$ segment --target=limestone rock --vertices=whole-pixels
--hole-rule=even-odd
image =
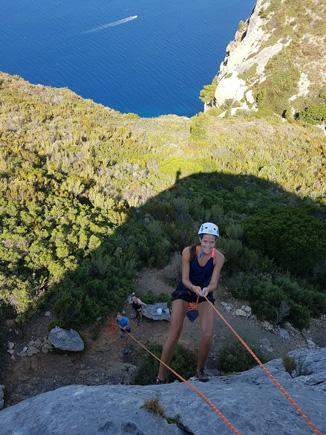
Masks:
[[[49,341],[55,348],[66,351],[71,351],[75,352],[84,350],[84,343],[77,331],[73,330],[74,329],[66,330],[56,326],[56,327],[50,330],[48,337]]]
[[[231,312],[233,308],[233,305],[229,303],[223,302],[221,302],[221,304],[225,309],[226,311]]]
[[[7,435],[18,432],[22,435],[42,434],[49,435],[53,433],[75,435],[79,434],[90,435],[103,433],[116,434],[127,434],[160,435],[185,433],[180,430],[175,423],[168,423],[166,419],[144,409],[144,403],[148,400],[157,400],[168,418],[179,416],[179,427],[186,427],[188,432],[200,435],[230,435],[230,430],[212,410],[210,406],[185,385],[178,382],[166,385],[137,386],[133,385],[106,385],[96,386],[74,385],[64,387],[33,397],[1,411],[0,416],[1,435]],[[270,381],[258,366],[248,371],[231,376],[213,378],[207,383],[191,380],[223,413],[241,433],[248,435],[266,434],[295,435],[312,433],[304,419],[298,414],[280,391]],[[286,389],[322,433],[326,433],[326,393],[325,389],[326,377],[326,348],[312,349],[303,348],[289,353],[305,373],[293,378],[286,372],[281,359],[271,361],[265,365]]]
[[[259,347],[264,351],[271,352],[269,353],[273,352],[273,348],[271,342],[266,338],[262,338],[259,342]]]
[[[289,332],[285,329],[283,328],[279,328],[279,331],[278,332],[281,337],[286,340],[289,340],[290,338]]]
[[[312,348],[312,349],[317,347],[317,345],[313,342],[314,341],[308,338],[306,341],[307,341],[307,344],[308,348]]]
[[[247,305],[242,305],[241,309],[246,312],[248,316],[250,316],[252,312],[251,307]]]
[[[262,324],[263,328],[268,331],[273,332],[274,332],[274,327],[271,323],[267,321],[263,321]]]
[[[235,309],[235,314],[236,316],[247,317],[247,313],[243,310],[241,309],[237,309],[236,311]]]

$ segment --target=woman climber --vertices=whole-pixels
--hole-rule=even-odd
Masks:
[[[182,253],[182,279],[178,284],[177,288],[172,294],[172,310],[171,321],[168,336],[163,348],[161,359],[165,364],[169,364],[172,358],[174,350],[182,331],[184,319],[190,307],[193,315],[188,317],[192,320],[196,317],[196,310],[198,310],[201,333],[197,364],[197,378],[204,383],[210,380],[205,372],[205,366],[211,345],[213,333],[214,313],[210,304],[205,298],[214,303],[213,291],[217,288],[220,272],[224,263],[224,255],[214,247],[219,236],[219,229],[214,223],[206,222],[201,225],[198,232],[199,238],[199,243],[186,247]],[[167,369],[161,362],[156,383],[164,383]]]

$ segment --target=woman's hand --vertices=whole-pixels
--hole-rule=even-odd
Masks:
[[[207,296],[209,292],[209,287],[204,287],[201,291],[201,292],[200,296],[204,297],[208,297]]]
[[[191,290],[198,295],[201,296],[202,292],[202,290],[200,286],[198,286],[192,285]]]

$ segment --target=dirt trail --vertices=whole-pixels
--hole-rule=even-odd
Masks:
[[[49,323],[53,320],[51,315],[47,317],[43,314],[34,320],[21,331],[14,327],[11,328],[8,341],[13,342],[15,351],[13,360],[7,353],[0,381],[6,388],[6,406],[11,405],[31,396],[69,384],[82,384],[91,385],[127,383],[131,382],[135,371],[136,351],[134,343],[128,344],[129,352],[126,356],[123,351],[125,344],[110,318],[95,338],[93,329],[89,328],[80,331],[86,345],[85,351],[77,354],[52,352],[46,353],[41,352],[29,357],[21,357],[17,355],[31,340],[42,339],[47,336]],[[274,351],[265,353],[268,359],[281,356],[290,350],[307,345],[304,336],[298,332],[286,340],[279,336],[265,330],[260,323],[253,318],[248,319],[232,315],[221,305],[221,301],[230,303],[236,308],[241,307],[242,303],[232,298],[226,289],[217,292],[216,306],[239,333],[244,338],[253,343],[259,343],[263,339],[267,338]],[[163,343],[168,331],[168,322],[146,320],[139,326],[131,319],[132,332],[142,343],[153,342]],[[155,293],[169,293],[174,289],[167,284],[163,271],[151,270],[144,270],[135,283],[139,296],[149,290]],[[214,333],[214,341],[208,362],[208,367],[214,374],[218,352],[221,346],[232,339],[232,335],[220,319],[216,319]],[[196,352],[199,340],[198,322],[192,323],[186,319],[184,325],[184,330],[180,342]],[[326,322],[318,323],[310,329],[310,336],[317,345],[326,346],[325,338],[323,332]],[[126,313],[130,318],[134,315],[129,306]]]

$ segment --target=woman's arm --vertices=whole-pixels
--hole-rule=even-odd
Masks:
[[[208,293],[217,289],[219,279],[220,275],[220,272],[224,264],[225,260],[225,258],[223,254],[216,250],[217,254],[213,271],[211,279],[209,285],[202,290],[202,296],[207,296]]]
[[[193,292],[197,294],[201,293],[201,288],[192,284],[189,278],[190,264],[190,247],[185,247],[182,253],[182,282],[184,286]]]

